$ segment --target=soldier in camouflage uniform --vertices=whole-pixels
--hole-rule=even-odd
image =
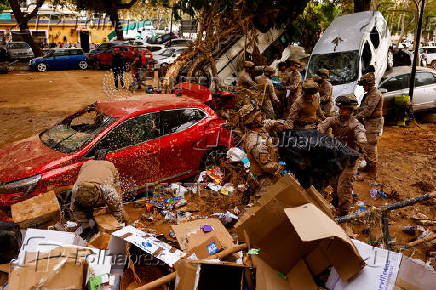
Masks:
[[[302,93],[302,89],[303,79],[300,72],[302,68],[304,65],[304,63],[298,60],[290,60],[290,66],[289,79],[288,83],[287,88],[289,91],[289,95],[287,98],[286,108],[284,116],[286,119],[288,115],[292,106],[296,100],[300,97]]]
[[[315,129],[319,120],[324,120],[325,118],[323,113],[320,107],[318,93],[318,86],[313,80],[309,79],[303,83],[303,96],[296,100],[291,109],[288,117],[286,120],[289,129]]]
[[[84,163],[81,168],[77,179],[73,187],[71,209],[73,216],[78,223],[85,229],[90,228],[89,221],[93,215],[93,209],[103,201],[107,205],[110,212],[117,220],[119,223],[124,224],[126,221],[119,181],[118,171],[111,162],[102,160],[91,160]]]
[[[319,90],[320,100],[321,109],[327,117],[332,115],[333,111],[333,87],[329,80],[328,81],[330,74],[329,70],[325,69],[320,69],[317,73],[317,74],[320,78],[317,82],[319,86]]]
[[[343,144],[357,151],[361,151],[366,142],[366,138],[364,126],[353,116],[353,112],[357,106],[358,102],[355,96],[350,94],[351,95],[341,95],[336,99],[336,103],[339,108],[339,116],[327,117],[322,123],[318,125],[318,129],[321,133],[325,134],[330,131],[332,131],[333,136]],[[337,209],[339,217],[347,214],[352,203],[352,197],[353,185],[355,180],[355,176],[357,172],[358,162],[354,162],[353,164],[349,164],[343,171],[340,176],[331,182],[331,185],[333,189],[333,204]]]
[[[273,140],[267,131],[268,128],[264,127],[265,123],[262,118],[262,114],[251,105],[247,105],[240,109],[240,114],[243,119],[248,131],[244,137],[243,142],[243,147],[247,155],[251,165],[251,171],[259,181],[260,187],[272,184],[277,181],[281,174],[282,174],[283,168],[278,161],[278,154],[277,147],[273,145]],[[272,127],[280,123],[272,120],[268,123]]]
[[[249,89],[255,86],[256,86],[256,82],[253,79],[255,67],[254,63],[250,61],[245,61],[244,64],[244,69],[240,74],[237,82],[237,86]]]
[[[367,144],[365,148],[366,153],[365,158],[367,165],[364,171],[368,171],[371,177],[376,178],[377,174],[377,148],[379,136],[383,127],[384,120],[383,117],[383,96],[379,90],[375,86],[375,75],[372,73],[367,73],[360,78],[359,85],[363,86],[366,93],[363,99],[356,115],[356,119],[363,119],[366,132]]]
[[[258,85],[258,88],[262,95],[261,99],[259,100],[259,104],[263,113],[264,113],[266,118],[273,119],[277,118],[275,113],[273,103],[278,106],[279,101],[277,96],[275,92],[274,86],[271,79],[275,72],[273,68],[269,66],[265,66],[263,75],[256,77],[255,80]]]

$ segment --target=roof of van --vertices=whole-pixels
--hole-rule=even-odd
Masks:
[[[357,13],[344,15],[336,18],[324,32],[313,49],[313,54],[326,54],[330,53],[354,50],[358,50],[361,45],[361,41],[365,33],[370,33],[375,17],[384,19],[381,13],[377,11],[366,11]],[[335,51],[336,42],[338,44]]]

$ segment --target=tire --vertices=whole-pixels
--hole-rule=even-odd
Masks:
[[[215,148],[204,154],[204,155],[200,163],[199,170],[199,172],[206,170],[209,166],[214,165],[219,166],[221,162],[222,161],[226,158],[227,154],[227,150],[224,146],[219,146]]]
[[[95,70],[101,70],[101,68],[102,68],[99,60],[95,60],[94,62],[94,66]]]
[[[392,69],[394,65],[394,60],[393,51],[390,49],[389,48],[387,55],[387,69],[388,71],[392,70]]]
[[[86,70],[88,68],[88,64],[87,61],[83,60],[78,63],[79,69],[84,70]]]
[[[42,72],[48,71],[47,70],[47,65],[44,63],[43,62],[39,63],[36,67],[37,71]]]

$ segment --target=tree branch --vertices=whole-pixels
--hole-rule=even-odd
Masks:
[[[37,13],[38,11],[41,7],[45,1],[46,0],[37,0],[36,5],[36,6],[32,11],[31,13],[24,16],[23,20],[27,22],[33,18]]]

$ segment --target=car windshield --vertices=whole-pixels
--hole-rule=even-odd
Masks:
[[[30,47],[27,43],[10,43],[8,47],[11,49],[26,49]]]
[[[117,118],[106,115],[96,110],[94,104],[85,109],[67,118],[60,123],[49,129],[41,133],[39,137],[42,142],[51,149],[65,153],[71,153],[79,151],[101,132],[117,119]]]
[[[358,76],[358,68],[359,52],[356,50],[352,51],[342,52],[337,53],[323,54],[318,54],[312,55],[309,65],[308,70],[308,77],[315,75],[319,69],[324,68],[330,70],[330,82],[334,85],[338,85],[352,82],[357,80]]]
[[[169,57],[173,54],[175,50],[173,49],[165,49],[161,54],[162,56]]]

